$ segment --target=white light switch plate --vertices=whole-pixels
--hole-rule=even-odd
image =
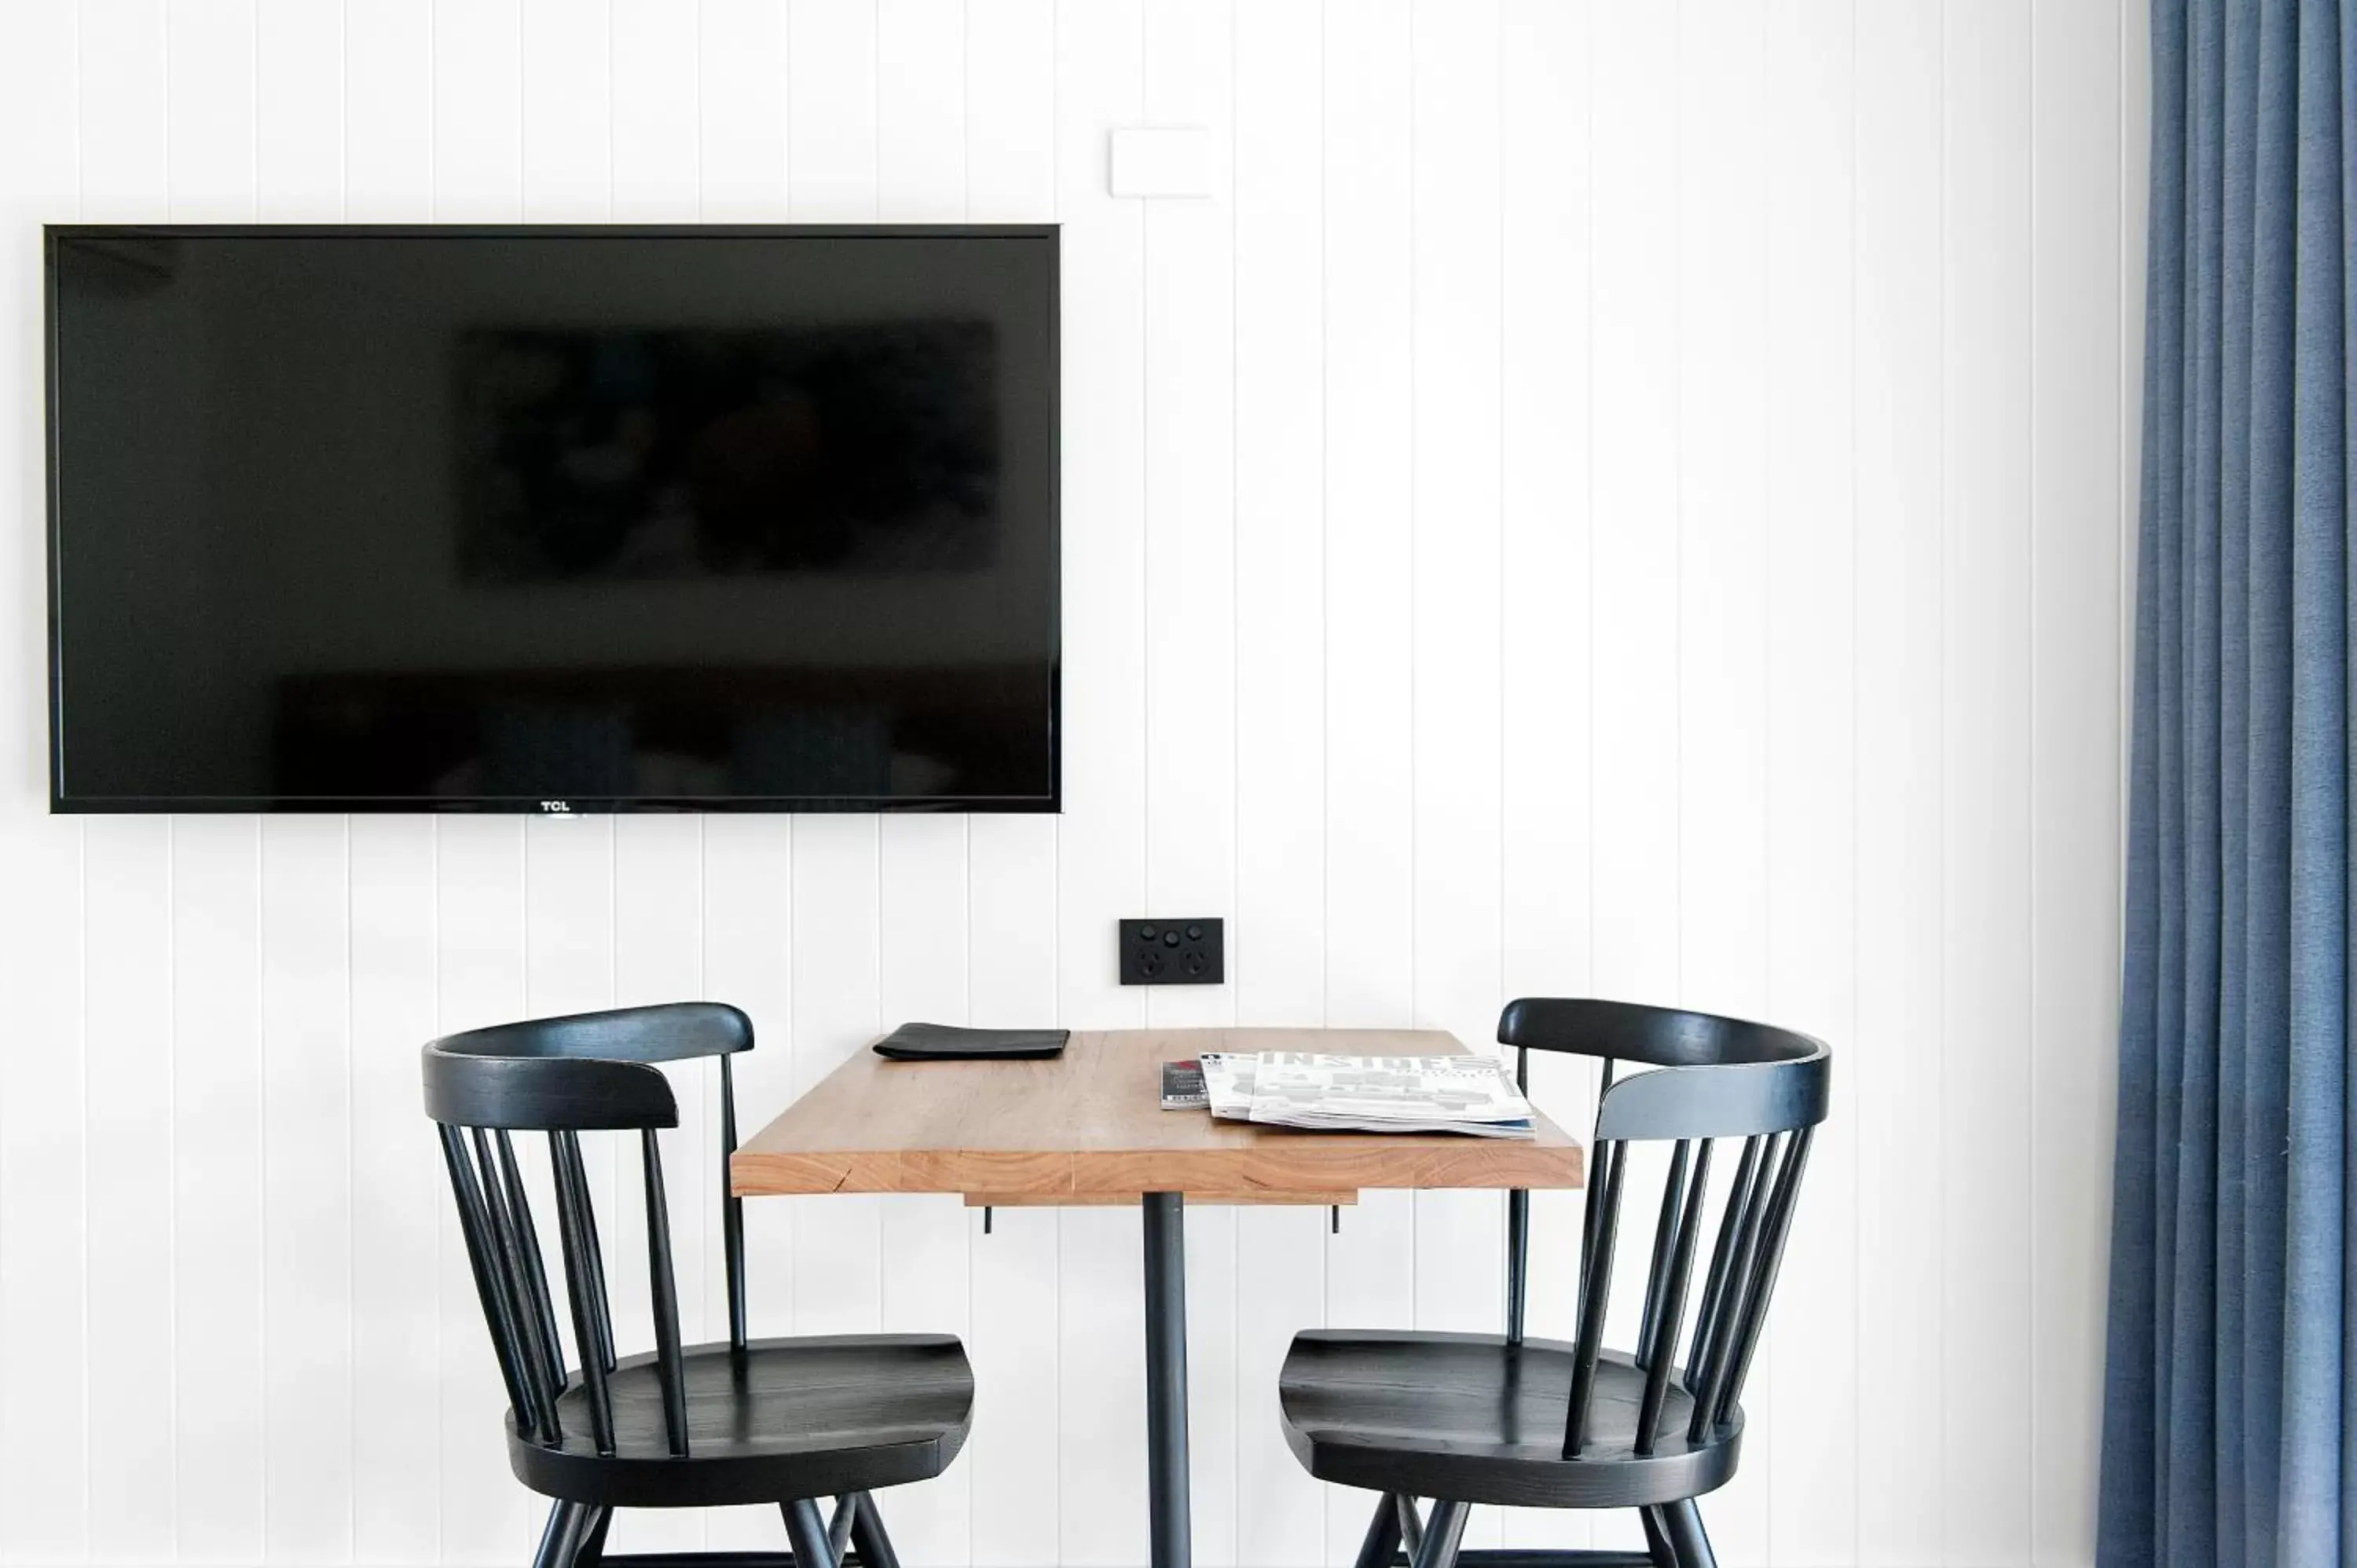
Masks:
[[[1111,195],[1124,198],[1202,198],[1211,195],[1211,139],[1209,130],[1193,125],[1114,128],[1110,136],[1109,181]]]

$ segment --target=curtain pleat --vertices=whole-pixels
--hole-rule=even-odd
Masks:
[[[2357,955],[2347,857],[2352,837],[2348,698],[2357,650],[2357,564],[2348,546],[2357,412],[2347,393],[2357,307],[2345,215],[2357,190],[2357,17],[2333,0],[2155,0],[2152,166],[2118,1131],[2099,1549],[2105,1568],[2149,1564],[2357,1565],[2357,1389],[2346,1361],[2357,1287],[2347,985]]]

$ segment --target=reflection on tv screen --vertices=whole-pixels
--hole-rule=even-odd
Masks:
[[[458,561],[467,579],[502,582],[793,571],[829,567],[909,572],[985,566],[995,554],[998,479],[996,335],[986,320],[900,321],[803,329],[472,329],[460,335],[460,412],[464,463]]]

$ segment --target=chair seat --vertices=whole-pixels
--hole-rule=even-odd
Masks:
[[[1693,1400],[1672,1379],[1654,1453],[1641,1456],[1633,1451],[1645,1374],[1624,1355],[1606,1350],[1599,1359],[1587,1432],[1580,1457],[1566,1461],[1561,1454],[1573,1365],[1571,1344],[1534,1338],[1512,1346],[1501,1336],[1321,1329],[1297,1335],[1281,1370],[1279,1396],[1286,1437],[1297,1458],[1318,1479],[1370,1489],[1476,1503],[1565,1508],[1640,1507],[1693,1498],[1725,1484],[1737,1468],[1742,1412],[1696,1444],[1685,1437]]]
[[[517,1478],[541,1495],[571,1501],[639,1509],[776,1502],[869,1490],[936,1477],[952,1461],[970,1430],[974,1384],[960,1340],[951,1336],[866,1335],[754,1340],[738,1355],[725,1342],[687,1347],[683,1354],[689,1451],[683,1458],[669,1453],[660,1379],[651,1354],[626,1358],[609,1375],[617,1453],[603,1456],[596,1451],[587,1389],[576,1375],[558,1401],[562,1442],[545,1446],[509,1425],[510,1459]]]

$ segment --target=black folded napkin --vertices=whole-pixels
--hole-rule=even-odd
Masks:
[[[991,1059],[1040,1059],[1060,1057],[1070,1036],[1067,1029],[980,1029],[920,1023],[906,1023],[874,1046],[875,1052],[888,1058],[902,1060]]]

